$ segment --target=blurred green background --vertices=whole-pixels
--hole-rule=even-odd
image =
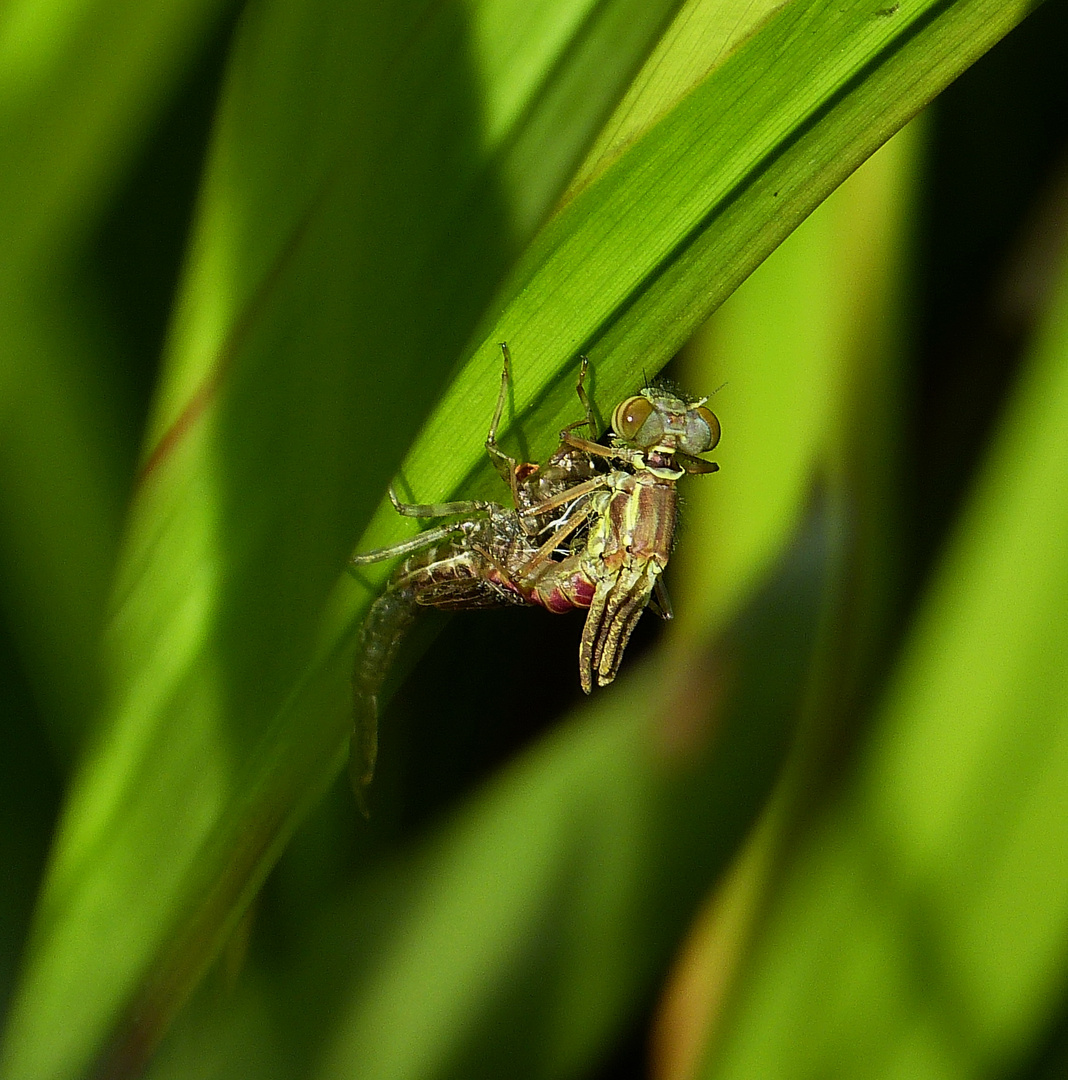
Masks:
[[[0,16],[0,656],[4,682],[0,758],[0,1076],[307,1077],[1051,1077],[1068,1075],[1068,101],[1066,5],[907,2],[838,9],[826,4],[485,2],[449,5],[133,3],[11,3]],[[346,554],[402,535],[382,496],[394,473],[417,499],[505,495],[482,454],[505,337],[516,359],[504,446],[538,460],[576,416],[575,357],[589,351],[598,415],[660,370],[712,404],[723,424],[719,475],[684,480],[679,537],[668,574],[677,619],[641,621],[617,684],[583,701],[575,664],[582,619],[514,609],[423,620],[390,676],[370,823],[357,816],[341,768],[354,630],[388,567],[357,581],[343,573]]]

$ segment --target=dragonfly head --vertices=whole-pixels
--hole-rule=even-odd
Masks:
[[[720,424],[717,417],[705,404],[707,398],[685,400],[664,389],[650,387],[620,403],[613,412],[612,428],[621,444],[643,452],[646,462],[653,471],[680,476],[685,469],[676,464],[675,455],[680,453],[688,457],[695,457],[714,448],[720,440]]]

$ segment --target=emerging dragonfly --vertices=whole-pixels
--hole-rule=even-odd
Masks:
[[[583,607],[589,610],[579,646],[580,683],[586,693],[615,679],[627,642],[640,616],[652,598],[671,551],[676,519],[676,482],[686,473],[713,473],[719,466],[697,456],[715,447],[721,434],[718,419],[704,404],[707,399],[687,400],[653,386],[619,404],[613,412],[609,446],[573,434],[578,426],[596,430],[583,383],[589,362],[583,356],[577,387],[586,417],[563,430],[559,448],[544,464],[520,463],[500,450],[496,438],[506,396],[510,359],[507,345],[502,343],[504,362],[499,396],[486,442],[487,452],[512,491],[514,510],[489,500],[422,505],[403,504],[390,492],[398,513],[421,518],[454,518],[407,541],[352,557],[354,566],[405,555],[362,625],[353,682],[356,712],[350,767],[358,795],[371,781],[377,749],[377,694],[400,640],[421,606],[458,610],[514,604],[538,605],[557,613]],[[665,593],[657,604],[665,618],[671,616]]]

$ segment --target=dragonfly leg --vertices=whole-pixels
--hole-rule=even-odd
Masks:
[[[592,662],[600,686],[609,685],[616,676],[627,644],[653,590],[659,569],[653,562],[647,562],[644,566],[624,567],[608,599],[602,632],[595,643]]]
[[[516,579],[521,581],[529,577],[538,567],[549,559],[554,551],[561,546],[566,539],[580,528],[592,514],[592,508],[588,503],[575,513],[552,534],[514,575]]]
[[[466,516],[479,513],[488,513],[501,505],[485,500],[466,500],[427,504],[410,504],[399,501],[392,486],[389,491],[390,498],[396,511],[403,516],[422,518],[432,518],[461,515]]]
[[[587,427],[591,435],[596,435],[597,430],[591,403],[584,387],[584,382],[589,366],[589,358],[583,354],[580,358],[580,368],[576,387],[576,391],[584,410],[584,419],[572,423],[562,430],[561,438],[580,427]]]
[[[507,342],[500,342],[503,358],[501,384],[495,409],[485,444],[486,451],[499,474],[509,485],[513,496],[513,505],[519,505],[519,496],[517,482],[518,461],[501,450],[497,442],[497,434],[507,395],[507,388],[510,377],[511,357]]]
[[[412,553],[432,546],[442,540],[465,531],[465,522],[454,522],[423,531],[411,539],[351,556],[348,565],[361,566]]]
[[[534,505],[525,508],[519,512],[520,518],[537,517],[563,506],[570,506],[590,493],[611,484],[613,479],[609,473],[574,485],[559,494]]]
[[[561,433],[561,439],[564,444],[593,456],[623,461],[634,467],[642,468],[644,459],[641,451],[619,446],[608,446],[573,435],[569,429],[564,429]]]
[[[594,649],[602,634],[608,595],[611,585],[603,580],[599,582],[589,609],[580,640],[579,651],[579,664],[580,682],[583,692],[588,695],[592,692],[594,679]]]
[[[631,634],[647,603],[659,570],[651,563],[643,567],[625,567],[599,581],[580,640],[579,658],[580,680],[583,691],[588,694],[592,692],[595,676],[598,685],[605,686],[614,680]]]

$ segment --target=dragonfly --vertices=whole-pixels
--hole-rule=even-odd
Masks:
[[[543,463],[520,462],[503,452],[496,441],[512,365],[508,345],[502,342],[503,366],[500,390],[485,446],[492,463],[511,489],[513,507],[482,499],[421,505],[401,503],[391,488],[390,497],[399,514],[425,519],[450,519],[402,542],[351,557],[352,567],[403,556],[362,624],[353,679],[355,717],[349,770],[362,809],[377,757],[378,692],[397,647],[421,607],[464,610],[515,604],[541,606],[553,613],[589,609],[579,646],[580,685],[585,693],[614,681],[634,626],[651,600],[664,617],[670,617],[670,605],[659,581],[672,549],[677,511],[676,483],[686,473],[712,473],[719,466],[699,456],[718,445],[721,425],[704,398],[688,400],[660,387],[647,387],[615,406],[607,444],[575,434],[579,427],[597,431],[584,382],[590,361],[582,356],[577,389],[585,416],[562,430],[558,449]]]

